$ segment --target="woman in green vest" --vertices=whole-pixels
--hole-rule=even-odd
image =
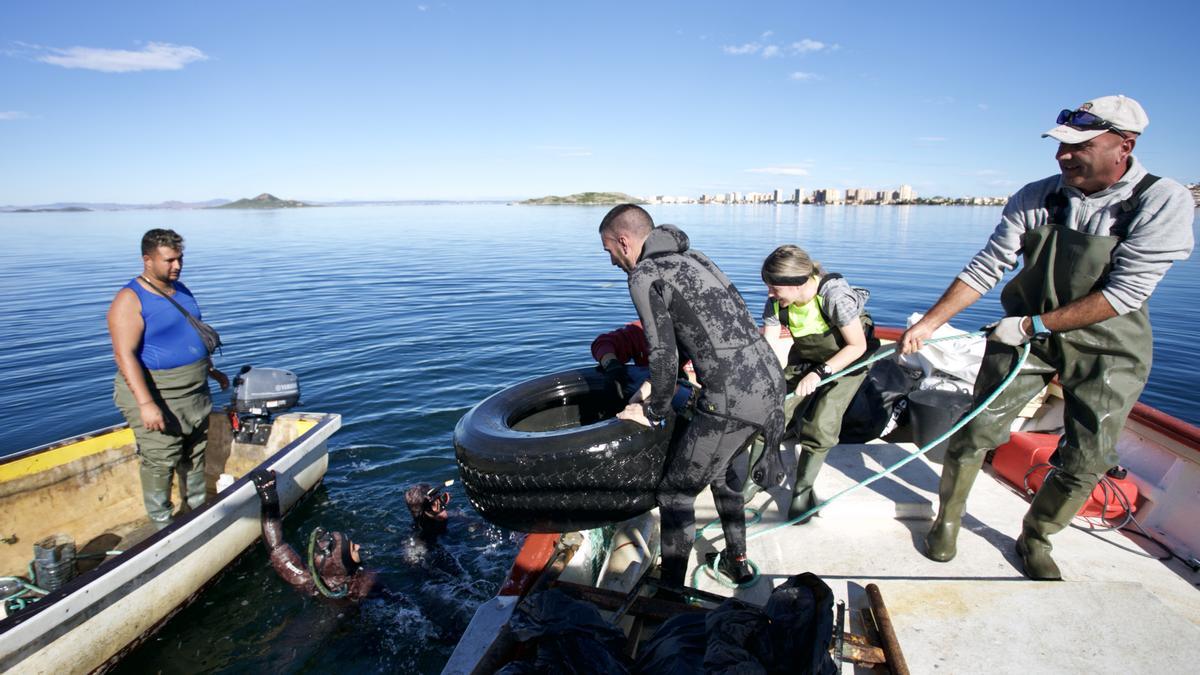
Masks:
[[[813,485],[831,447],[837,443],[844,414],[866,375],[866,368],[819,387],[821,380],[862,360],[879,346],[873,332],[873,322],[864,307],[870,294],[867,290],[853,287],[839,274],[827,273],[800,246],[784,245],[772,252],[763,263],[761,274],[769,295],[763,315],[765,336],[783,365],[790,395],[784,404],[789,433],[801,448],[788,518],[796,518],[819,503],[813,492]]]

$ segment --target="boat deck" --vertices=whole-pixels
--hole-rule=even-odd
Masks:
[[[874,582],[880,589],[910,669],[915,673],[1187,672],[1200,660],[1200,576],[1178,562],[1164,563],[1156,558],[1165,553],[1152,543],[1116,532],[1068,528],[1054,538],[1055,558],[1063,571],[1065,582],[1032,582],[1023,575],[1014,544],[1028,503],[1017,491],[989,474],[980,476],[971,494],[958,543],[958,556],[949,563],[936,563],[922,556],[923,538],[936,508],[940,465],[921,457],[889,476],[836,500],[806,525],[793,525],[756,538],[754,533],[785,521],[790,490],[784,487],[754,497],[749,506],[764,509],[762,521],[749,526],[749,555],[763,577],[749,589],[727,589],[700,571],[694,585],[704,590],[763,604],[771,589],[793,574],[808,571],[819,575],[852,610],[866,605],[865,586]],[[916,451],[912,443],[876,443],[835,447],[815,486],[819,496],[826,498]],[[719,526],[713,525],[697,543],[693,566],[708,551],[723,548]],[[699,527],[717,518],[707,489],[696,501]],[[862,626],[848,623],[846,631],[862,633]]]

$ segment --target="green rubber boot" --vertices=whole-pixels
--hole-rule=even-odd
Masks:
[[[1062,580],[1061,572],[1050,554],[1052,549],[1049,537],[1065,528],[1087,500],[1094,486],[1094,481],[1089,483],[1059,470],[1052,473],[1036,494],[1023,520],[1022,532],[1016,543],[1016,549],[1022,560],[1026,576],[1034,580]]]
[[[820,453],[812,453],[807,450],[802,450],[798,459],[797,472],[791,501],[788,513],[788,520],[794,519],[816,506],[819,502],[813,490],[816,478],[826,459],[828,451]],[[795,524],[801,525],[806,524],[817,514],[813,513]]]
[[[926,557],[937,562],[948,562],[956,556],[956,541],[965,511],[966,501],[972,486],[982,466],[982,462],[965,464],[948,460],[943,466],[939,487],[939,509],[932,526],[925,538]]]
[[[143,463],[139,470],[141,485],[143,493],[143,501],[150,521],[160,530],[170,525],[173,520],[173,513],[174,507],[171,501],[172,470],[167,468],[151,467]]]
[[[186,492],[186,496],[182,500],[187,506],[188,511],[199,509],[206,504],[206,483],[205,468],[202,463],[198,466],[191,466],[181,463],[177,468],[177,475],[181,484]]]

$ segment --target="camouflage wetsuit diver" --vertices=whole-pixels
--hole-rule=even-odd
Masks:
[[[257,469],[250,475],[260,498],[263,542],[269,553],[272,566],[278,575],[288,583],[307,595],[321,595],[335,599],[360,600],[380,590],[375,573],[362,568],[357,547],[345,533],[327,531],[317,527],[311,544],[311,566],[283,539],[275,471]]]
[[[695,525],[694,499],[706,485],[711,487],[725,536],[725,552],[721,557],[721,571],[739,583],[752,578],[746,562],[744,502],[731,460],[755,433],[765,431],[774,452],[767,452],[751,472],[756,482],[772,487],[782,480],[777,441],[782,434],[784,383],[781,366],[760,333],[737,289],[713,262],[698,251],[690,250],[687,235],[673,226],[655,227],[649,215],[637,206],[625,204],[611,210],[600,226],[601,240],[613,263],[628,272],[630,294],[639,315],[649,344],[651,395],[642,403],[632,404],[617,416],[651,425],[664,423],[670,414],[680,358],[677,345],[691,358],[702,391],[692,417],[683,433],[676,433],[657,494],[662,530],[662,580],[666,586],[683,586],[693,541]]]

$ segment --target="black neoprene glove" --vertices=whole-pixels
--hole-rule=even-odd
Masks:
[[[264,506],[278,505],[279,501],[279,497],[276,485],[276,475],[274,471],[259,468],[253,471],[250,476],[261,501]]]

